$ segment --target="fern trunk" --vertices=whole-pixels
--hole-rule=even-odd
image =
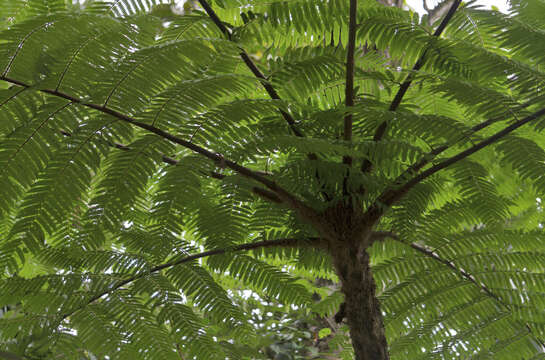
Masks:
[[[350,334],[355,354],[355,360],[388,360],[389,357],[382,316],[378,300],[375,293],[376,287],[372,275],[367,252],[358,243],[353,245],[341,246],[332,252],[334,262],[337,273],[341,281],[342,291],[345,297],[345,303],[344,307],[346,319],[350,329]],[[342,245],[347,243],[342,241]]]

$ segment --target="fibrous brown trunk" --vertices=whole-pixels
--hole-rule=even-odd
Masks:
[[[354,243],[343,241],[332,252],[334,264],[341,282],[341,288],[345,298],[345,316],[350,329],[350,335],[357,360],[389,360],[387,343],[384,331],[383,319],[378,300],[375,294],[376,287],[372,275],[369,262],[369,256],[358,241]]]

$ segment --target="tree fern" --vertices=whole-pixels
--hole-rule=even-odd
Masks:
[[[545,285],[543,215],[545,143],[541,136],[545,115],[543,57],[545,7],[542,0],[511,0],[509,14],[448,0],[438,21],[433,9],[423,18],[404,5],[390,6],[392,1],[329,0],[325,1],[200,0],[180,6],[168,0],[65,1],[61,0],[1,0],[0,5],[0,289],[0,359],[242,359],[275,358],[438,359],[539,359],[545,357]]]

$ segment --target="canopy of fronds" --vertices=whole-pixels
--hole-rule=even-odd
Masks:
[[[297,306],[310,317],[333,316],[343,297],[315,279],[336,279],[328,256],[312,242],[321,235],[285,204],[288,192],[301,204],[320,211],[351,194],[363,210],[375,206],[385,211],[375,230],[392,233],[369,248],[392,359],[545,359],[545,240],[541,199],[545,194],[545,96],[545,0],[512,0],[510,14],[482,10],[470,3],[462,4],[439,36],[433,35],[438,23],[431,25],[417,14],[365,0],[359,0],[355,41],[354,106],[345,106],[345,68],[348,38],[348,0],[200,0],[193,11],[177,12],[158,0],[65,1],[61,0],[0,0],[0,323],[0,358],[20,359],[265,359],[267,342],[260,338],[250,309]],[[335,338],[328,351],[351,358],[345,342]],[[343,121],[349,113],[353,124],[350,142],[343,135]],[[396,201],[385,196],[408,184]],[[396,100],[403,83],[409,82],[408,91]],[[252,290],[250,300],[241,295],[241,290]]]

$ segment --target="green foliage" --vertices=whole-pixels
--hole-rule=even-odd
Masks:
[[[377,240],[368,248],[392,359],[541,359],[545,350],[545,238],[542,230],[545,183],[544,119],[537,117],[513,134],[497,138],[480,151],[420,180],[391,205],[380,194],[400,188],[409,180],[544,108],[545,1],[512,0],[509,15],[463,4],[439,38],[414,12],[360,0],[357,19],[354,106],[344,106],[349,1],[217,0],[209,2],[227,33],[199,7],[185,15],[168,0],[67,1],[63,0],[0,0],[0,338],[1,350],[25,359],[294,359],[331,357],[352,358],[347,327],[331,322],[343,299],[329,255],[315,240],[324,235],[291,206],[279,188],[319,213],[334,203],[350,203],[359,209],[388,208],[374,229],[395,233],[398,237]],[[401,84],[408,78],[413,82],[399,107],[390,108]],[[281,238],[307,242],[244,248],[238,247]],[[351,157],[356,169],[366,160],[374,164],[371,172],[350,171],[343,157]],[[343,117],[352,114],[353,139],[343,141]],[[381,124],[388,124],[382,139],[373,138]],[[420,58],[424,66],[411,71]]]

